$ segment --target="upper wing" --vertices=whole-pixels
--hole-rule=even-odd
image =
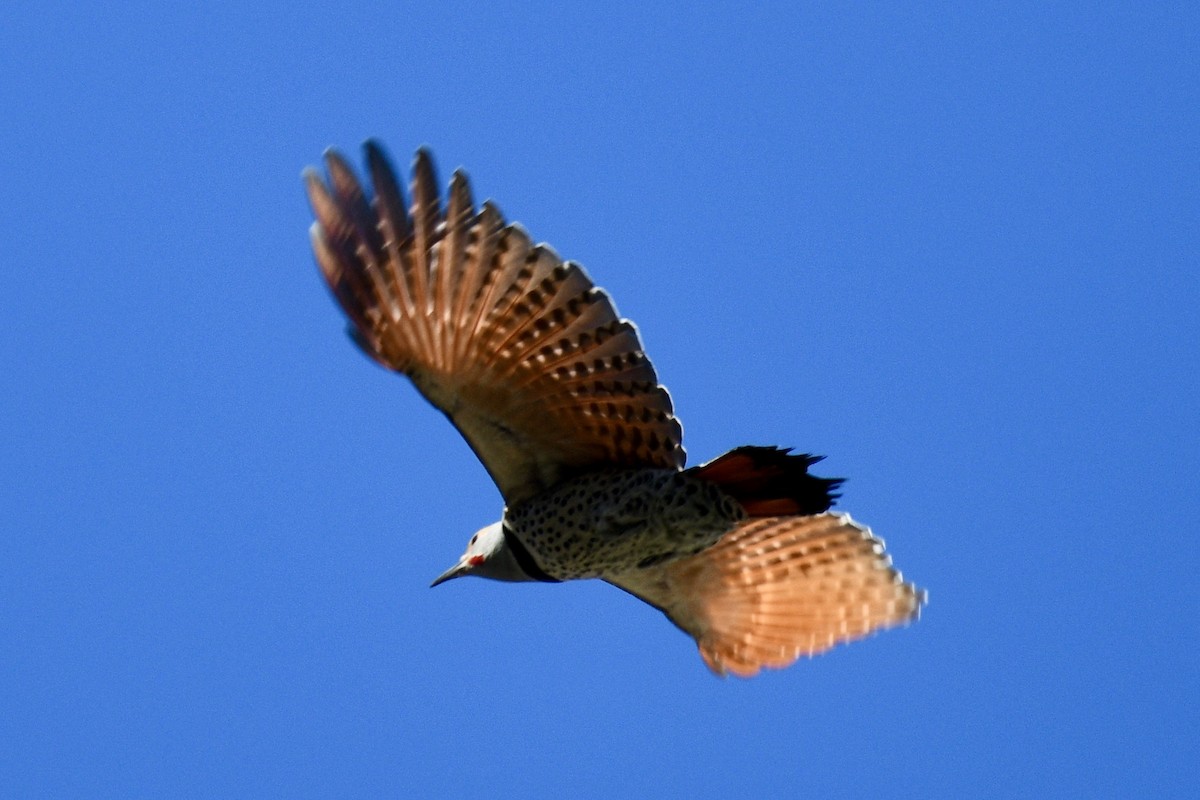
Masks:
[[[562,261],[547,245],[534,245],[520,225],[507,225],[498,209],[489,202],[476,212],[465,174],[456,171],[451,181],[447,208],[442,207],[430,154],[418,150],[413,169],[411,213],[407,211],[395,174],[377,144],[368,141],[365,149],[375,197],[369,199],[347,162],[337,152],[327,152],[328,185],[314,169],[305,170],[306,187],[316,217],[311,240],[320,269],[351,322],[351,336],[378,363],[409,376],[424,396],[450,418],[477,454],[510,506],[574,473],[607,466],[683,467],[682,428],[630,321],[620,319],[608,295],[594,284],[578,264]]]
[[[844,514],[825,513],[807,516],[766,517],[747,520],[706,551],[661,566],[629,573],[611,582],[659,608],[681,629],[693,636],[708,667],[717,673],[750,677],[765,667],[784,668],[804,655],[812,655],[878,630],[916,620],[927,594],[904,581],[884,553],[884,543]]]

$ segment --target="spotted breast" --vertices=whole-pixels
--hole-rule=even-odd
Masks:
[[[506,511],[504,522],[509,532],[526,548],[540,569],[556,580],[602,577],[645,568],[705,550],[731,531],[746,515],[740,504],[711,482],[680,471],[661,469],[599,471],[571,479]]]

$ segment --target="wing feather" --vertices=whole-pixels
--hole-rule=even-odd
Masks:
[[[844,514],[824,513],[815,515],[755,518],[745,521],[711,548],[693,556],[618,577],[609,581],[661,609],[676,625],[695,638],[702,658],[715,673],[750,677],[764,668],[783,668],[805,655],[812,655],[879,630],[915,621],[927,597],[924,592],[903,581],[885,553],[884,543]]]
[[[607,467],[683,468],[682,430],[632,323],[620,319],[609,296],[575,263],[562,261],[548,245],[535,245],[522,227],[508,223],[490,201],[476,212],[467,176],[460,171],[453,175],[444,208],[431,155],[424,148],[415,155],[408,208],[395,174],[378,144],[368,141],[365,153],[374,196],[365,191],[348,162],[334,151],[326,154],[327,181],[310,169],[304,179],[316,220],[311,237],[319,268],[350,321],[354,339],[380,364],[409,376],[424,396],[451,419],[487,468],[509,505],[525,499],[574,474]]]

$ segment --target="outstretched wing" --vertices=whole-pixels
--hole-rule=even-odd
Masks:
[[[335,152],[327,152],[328,184],[314,169],[306,170],[305,181],[316,221],[312,228],[313,248],[322,273],[351,322],[351,335],[364,351],[382,365],[409,376],[424,396],[451,419],[485,466],[510,506],[574,474],[606,466],[683,468],[682,428],[630,321],[620,319],[609,296],[595,286],[579,264],[562,261],[547,245],[535,245],[521,226],[507,223],[490,201],[476,211],[465,174],[457,171],[451,180],[447,207],[443,208],[430,155],[418,150],[413,168],[411,211],[407,211],[395,174],[378,145],[369,141],[365,148],[374,194],[370,198],[345,160]]]
[[[902,579],[884,552],[884,543],[844,514],[824,513],[807,516],[764,517],[747,520],[709,549],[694,556],[627,574],[611,582],[660,609],[678,626],[696,640],[703,660],[716,673],[751,677],[764,668],[785,668],[802,656],[812,655],[880,629],[915,621],[927,595]]]

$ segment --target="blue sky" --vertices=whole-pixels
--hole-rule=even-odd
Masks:
[[[1194,796],[1198,782],[1196,518],[1200,379],[1199,16],[1184,4],[877,4],[798,9],[798,5],[528,4],[512,11],[463,3],[266,3],[253,4],[9,3],[0,13],[0,236],[7,279],[0,323],[0,791],[10,797],[750,796]],[[300,171],[332,143],[354,158],[366,137],[381,137],[401,166],[419,144],[432,146],[444,177],[463,164],[476,189],[568,258],[581,261],[635,321],[682,418],[692,464],[748,442],[827,454],[826,473],[849,477],[841,505],[886,539],[900,569],[931,593],[921,622],[748,682],[712,678],[688,640],[651,609],[604,585],[512,586],[467,580],[428,590],[475,529],[499,516],[500,498],[458,434],[403,381],[376,368],[354,350],[311,260]]]

